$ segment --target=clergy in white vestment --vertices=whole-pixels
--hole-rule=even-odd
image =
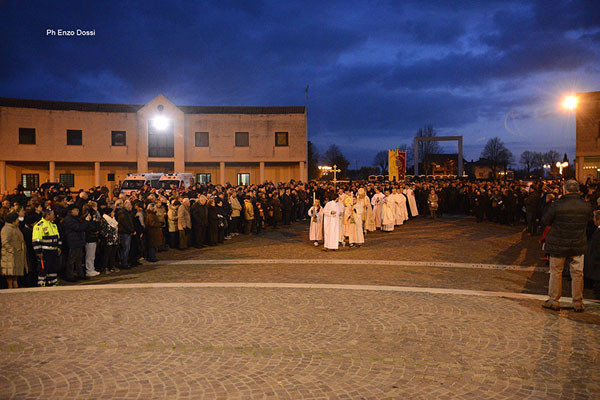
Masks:
[[[393,205],[394,220],[394,224],[397,225],[401,225],[404,223],[404,219],[402,218],[401,203],[401,196],[397,188],[393,188],[395,189],[392,189],[392,194],[389,196]]]
[[[406,197],[402,192],[401,188],[397,194],[398,212],[397,217],[400,221],[399,225],[402,225],[405,221],[409,220],[408,219],[407,198]]]
[[[308,213],[310,220],[309,239],[314,242],[315,247],[319,245],[319,241],[323,240],[323,209],[320,205],[320,200],[316,199],[313,206],[309,209]]]
[[[371,204],[373,208],[374,220],[376,230],[377,229],[381,229],[382,223],[382,202],[385,196],[378,188],[375,188],[375,193],[371,200]]]
[[[337,250],[339,243],[339,229],[340,225],[339,220],[339,208],[338,203],[334,200],[332,200],[327,202],[323,210],[323,215],[324,227],[323,231],[324,237],[324,248],[326,249]]]
[[[389,191],[386,189],[386,197],[383,198],[382,203],[382,231],[390,232],[394,230],[395,217],[394,212],[394,202]]]
[[[357,193],[357,201],[362,207],[363,232],[371,231],[371,232],[376,230],[375,225],[375,219],[372,208],[370,200],[364,188],[360,188]]]
[[[364,236],[362,224],[363,218],[362,214],[364,210],[364,205],[355,198],[352,208],[352,215],[350,221],[349,228],[349,239],[350,247],[354,247],[354,245],[361,246],[364,242]]]
[[[337,202],[338,212],[339,234],[339,241],[340,245],[345,246],[345,242],[344,221],[344,217],[345,207],[344,203],[346,196],[346,195],[342,193],[338,198]]]
[[[412,188],[407,188],[406,191],[407,196],[411,214],[412,217],[415,217],[419,215],[415,197],[414,192]]]

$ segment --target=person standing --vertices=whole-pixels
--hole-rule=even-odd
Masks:
[[[109,208],[103,209],[103,215],[100,224],[100,233],[101,253],[102,257],[101,261],[101,270],[107,273],[120,271],[117,267],[117,253],[119,242],[118,223],[114,216],[114,211]]]
[[[439,200],[438,196],[433,188],[432,188],[429,195],[427,199],[428,204],[431,215],[431,217],[435,219],[436,217],[437,212],[439,204],[438,202]]]
[[[190,202],[189,198],[184,198],[178,210],[178,220],[179,242],[179,249],[183,250],[188,248],[188,240],[190,236],[192,226],[191,222],[190,207]]]
[[[232,210],[231,214],[232,224],[231,232],[233,236],[240,234],[240,219],[241,215],[242,207],[237,197],[237,193],[233,190],[229,198],[229,202]]]
[[[169,240],[168,241],[169,247],[174,249],[178,247],[178,210],[180,206],[180,202],[177,200],[173,200],[169,206],[167,214],[168,222],[168,236]]]
[[[583,278],[584,258],[587,248],[586,228],[592,212],[591,206],[579,197],[579,183],[574,180],[569,180],[563,186],[564,196],[551,204],[542,218],[542,224],[551,227],[547,236],[544,250],[550,257],[550,273],[548,295],[548,299],[543,303],[542,307],[554,310],[561,310],[559,301],[562,293],[562,273],[565,263],[569,265],[571,278],[571,287],[574,309],[577,313],[584,311],[583,300]]]
[[[123,207],[118,209],[116,215],[116,219],[118,223],[119,241],[121,245],[121,269],[132,269],[129,265],[129,255],[131,243],[131,235],[135,233],[134,222],[131,214],[132,206],[131,201],[126,200]]]
[[[2,246],[1,251],[1,269],[2,275],[6,278],[9,289],[18,287],[17,277],[25,275],[28,271],[26,245],[23,235],[19,229],[19,217],[17,213],[11,212],[5,216],[5,222],[0,234]]]
[[[100,216],[97,210],[97,203],[93,202],[90,202],[83,206],[83,214],[91,217],[88,223],[85,233],[85,255],[86,277],[94,277],[100,274],[95,269],[95,263],[97,244],[99,239],[100,221]]]
[[[199,195],[197,200],[194,203],[191,208],[192,225],[193,225],[195,241],[196,241],[195,246],[197,248],[203,248],[206,236],[206,232],[208,224],[207,204],[206,206],[207,198],[203,195]]]
[[[313,207],[310,208],[308,212],[310,219],[309,240],[314,241],[314,246],[318,246],[320,240],[323,240],[323,209],[320,205],[320,201],[317,199],[315,199]]]
[[[54,210],[42,209],[42,219],[34,225],[32,236],[33,247],[39,261],[37,264],[38,278],[38,286],[54,286],[58,284],[58,270],[60,263],[61,248],[62,243],[57,226],[53,222],[55,218]]]
[[[248,235],[250,234],[252,229],[252,225],[254,222],[254,207],[251,201],[251,197],[247,196],[244,200],[244,218],[245,222],[244,227],[244,232],[247,236]]]
[[[149,203],[147,206],[146,219],[145,223],[146,227],[146,236],[148,248],[148,262],[157,262],[156,255],[157,249],[161,246],[162,242],[162,234],[161,225],[158,217],[156,213],[156,207],[154,203]]]
[[[334,200],[329,200],[323,210],[324,226],[324,249],[337,250],[339,245],[340,227],[339,219],[340,209],[337,202]],[[328,201],[333,195],[329,194],[325,196]]]
[[[85,234],[88,224],[91,219],[89,215],[85,216],[86,221],[82,221],[79,216],[81,210],[73,204],[69,206],[69,213],[64,220],[65,236],[68,247],[68,255],[65,273],[65,279],[69,282],[74,282],[78,279],[87,279],[82,263],[83,259],[83,250],[85,246]]]

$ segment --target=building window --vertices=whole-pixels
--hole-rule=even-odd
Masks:
[[[111,134],[111,145],[114,146],[126,146],[126,131],[112,131]]]
[[[82,145],[82,130],[67,130],[67,145],[78,145],[78,146]]]
[[[115,180],[115,174],[113,173],[109,173],[107,176],[107,181],[112,182],[116,181]]]
[[[197,183],[202,184],[206,184],[211,183],[211,174],[209,173],[198,173],[196,177],[196,179]]]
[[[249,133],[247,132],[235,132],[235,146],[238,147],[248,147],[249,145]]]
[[[158,125],[155,123],[157,122],[149,121],[148,128],[148,156],[158,158],[172,158],[174,155],[174,127],[171,120],[166,120],[164,126]]]
[[[35,145],[36,144],[36,140],[35,129],[33,128],[19,128],[19,144]]]
[[[276,132],[275,135],[275,146],[288,146],[288,132]]]
[[[39,174],[22,174],[21,177],[21,183],[25,190],[24,189],[24,194],[27,196],[31,196],[31,192],[37,190],[39,186]]]
[[[238,187],[240,185],[248,186],[250,183],[250,174],[248,173],[238,173],[237,176],[237,183]]]
[[[195,132],[195,146],[198,147],[209,147],[209,133],[207,132]]]
[[[60,174],[59,178],[59,182],[62,184],[66,187],[74,187],[74,174]]]

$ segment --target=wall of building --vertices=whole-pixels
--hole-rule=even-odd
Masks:
[[[23,108],[0,107],[0,137],[3,144],[0,148],[0,160],[13,161],[35,161],[46,160],[70,162],[99,161],[136,161],[136,114],[120,113],[108,113],[73,111],[59,111]],[[19,128],[36,128],[36,145],[25,145],[19,144]],[[82,130],[82,146],[67,146],[67,129],[73,129]],[[111,135],[112,130],[123,130],[127,132],[127,146],[112,146]]]
[[[265,163],[265,180],[270,181],[275,183],[288,181],[292,179],[296,180],[300,179],[299,163],[291,164],[287,163]]]
[[[596,179],[598,176],[598,168],[600,168],[600,163],[597,158],[600,157],[600,92],[590,92],[586,93],[578,93],[577,96],[579,101],[577,106],[576,113],[576,175],[579,180],[584,181],[589,177]]]

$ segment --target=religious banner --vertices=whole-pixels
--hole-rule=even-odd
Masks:
[[[393,150],[388,150],[388,161],[389,181],[404,181],[406,174],[406,150],[401,151],[398,149]]]

